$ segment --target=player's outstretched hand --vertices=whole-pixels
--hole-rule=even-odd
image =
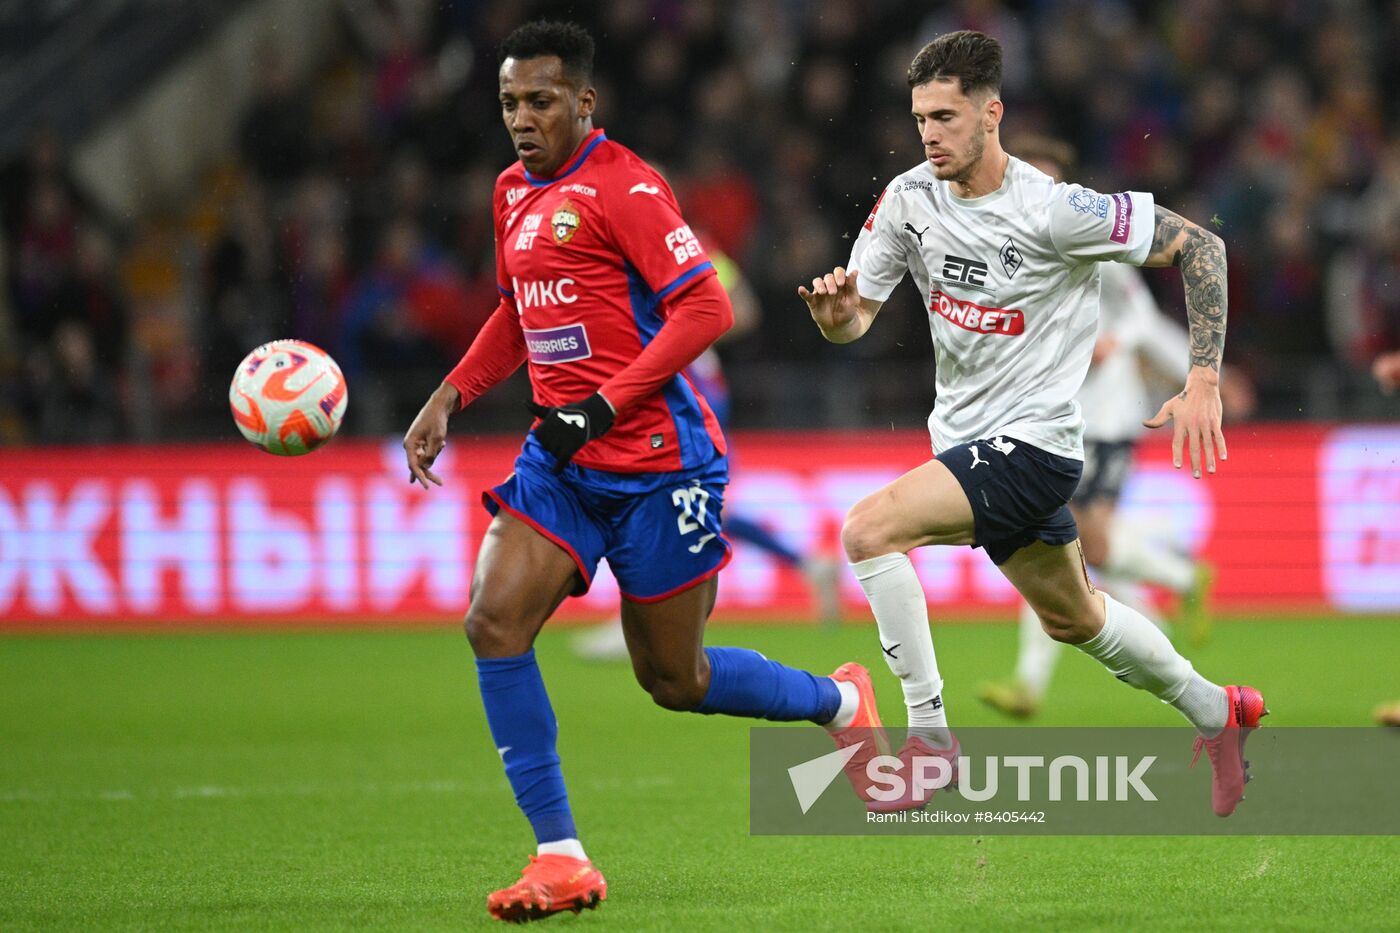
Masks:
[[[1171,421],[1173,425],[1172,453],[1174,466],[1179,469],[1183,462],[1183,446],[1188,447],[1193,476],[1198,479],[1202,476],[1202,459],[1207,473],[1215,473],[1217,454],[1220,461],[1227,460],[1227,450],[1221,426],[1222,408],[1217,379],[1214,372],[1193,368],[1188,376],[1186,386],[1181,393],[1165,402],[1154,417],[1143,422],[1145,427],[1158,428]]]
[[[861,299],[856,286],[859,270],[852,270],[848,273],[844,267],[838,266],[830,273],[814,278],[810,290],[805,286],[798,286],[798,294],[807,304],[813,319],[829,340],[836,342],[847,342],[841,339],[860,317]]]
[[[610,403],[598,392],[579,402],[557,407],[544,406],[532,400],[526,403],[529,409],[540,421],[531,431],[543,448],[555,458],[554,474],[561,473],[576,453],[588,442],[606,433],[614,424],[615,414]]]
[[[439,486],[443,485],[442,481],[431,469],[436,458],[445,446],[449,416],[456,410],[460,396],[455,388],[444,383],[430,397],[412,423],[405,436],[403,443],[409,470],[409,483],[418,482],[425,489],[429,488],[429,482]]]

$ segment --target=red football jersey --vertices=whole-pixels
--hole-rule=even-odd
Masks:
[[[666,303],[716,271],[681,215],[675,197],[664,179],[638,156],[596,129],[552,178],[535,178],[518,161],[498,177],[493,204],[498,289],[515,310],[523,335],[535,400],[547,405],[569,404],[589,396],[634,360],[666,321]],[[619,472],[673,471],[698,466],[725,452],[723,434],[706,400],[680,372],[655,392],[622,411],[610,432],[584,446],[572,461],[586,467]]]

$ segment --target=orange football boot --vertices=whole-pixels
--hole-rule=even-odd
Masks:
[[[1268,712],[1261,694],[1256,689],[1246,686],[1226,686],[1228,715],[1226,727],[1214,738],[1196,737],[1191,767],[1195,765],[1203,747],[1207,752],[1212,768],[1212,806],[1216,816],[1228,817],[1244,797],[1245,784],[1251,779],[1248,770],[1249,762],[1243,758],[1245,744],[1250,732],[1259,727],[1260,721]]]
[[[871,800],[872,783],[867,776],[867,765],[876,755],[890,755],[889,742],[881,723],[869,670],[859,663],[850,662],[839,667],[831,676],[833,680],[853,683],[858,692],[859,699],[857,710],[851,722],[847,727],[829,732],[839,750],[855,745],[861,746],[844,765],[845,772],[859,798],[868,804]]]
[[[493,917],[509,922],[521,923],[546,917],[567,910],[579,913],[584,909],[595,909],[607,897],[607,882],[590,861],[557,854],[530,855],[529,863],[522,871],[522,878],[514,884],[489,894],[488,909]]]

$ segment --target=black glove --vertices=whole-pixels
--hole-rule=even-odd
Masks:
[[[609,402],[598,392],[581,401],[564,406],[548,407],[533,401],[526,402],[529,410],[541,420],[532,432],[543,448],[555,458],[554,474],[561,473],[574,455],[588,442],[606,433],[613,425],[616,416]]]

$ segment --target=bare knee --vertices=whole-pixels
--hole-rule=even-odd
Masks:
[[[1101,608],[1097,608],[1095,602],[1071,611],[1063,607],[1036,608],[1043,629],[1049,637],[1056,641],[1071,644],[1081,644],[1091,639],[1101,631],[1103,623]]]
[[[702,678],[698,672],[682,676],[663,676],[651,672],[644,676],[638,673],[638,681],[659,707],[674,711],[695,711],[701,706],[708,689],[707,678]]]
[[[841,542],[848,561],[854,563],[885,555],[896,550],[880,517],[880,508],[870,497],[857,503],[847,514],[841,530]]]
[[[485,599],[473,602],[464,619],[464,630],[473,651],[477,657],[490,658],[514,657],[523,654],[531,648],[530,627],[521,625],[518,617],[489,604]]]

